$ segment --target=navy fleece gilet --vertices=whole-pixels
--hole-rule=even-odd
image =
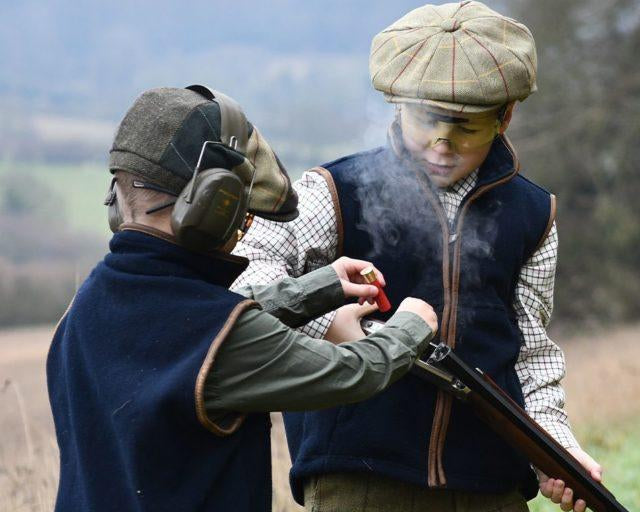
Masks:
[[[520,270],[547,232],[552,207],[550,194],[514,172],[514,159],[505,141],[497,139],[479,172],[477,187],[464,199],[453,227],[449,226],[441,208],[435,206],[437,196],[423,176],[407,167],[388,147],[348,156],[324,166],[334,184],[341,217],[343,255],[370,260],[385,274],[387,296],[395,308],[407,296],[423,298],[439,313],[441,339],[455,339],[455,352],[472,366],[487,372],[518,404],[523,405],[522,391],[514,367],[520,350],[521,336],[512,304]],[[361,403],[316,412],[285,414],[285,421],[292,459],[291,484],[298,503],[302,501],[304,480],[313,475],[343,472],[369,472],[427,487],[429,476],[429,451],[437,389],[410,374],[376,396]],[[462,403],[453,402],[441,458],[448,489],[496,493],[520,489],[526,497],[533,496],[538,488],[527,461],[517,454]],[[377,316],[386,320],[394,311]],[[447,323],[444,317],[455,313]]]
[[[202,392],[203,364],[210,364],[218,341],[223,343],[225,322],[253,304],[226,289],[247,264],[243,262],[194,254],[165,240],[136,231],[123,231],[114,236],[110,244],[111,252],[100,262],[78,291],[72,305],[57,328],[47,362],[48,386],[60,452],[60,481],[55,511],[220,511],[270,511],[271,504],[269,421],[268,414],[250,414],[238,427],[239,418],[226,425],[216,425],[205,416]]]

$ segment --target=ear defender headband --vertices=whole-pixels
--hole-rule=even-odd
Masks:
[[[221,141],[205,141],[202,146],[198,160],[191,179],[178,195],[168,190],[151,183],[135,180],[133,187],[151,189],[174,196],[176,200],[155,207],[145,212],[150,214],[172,206],[171,223],[175,238],[179,244],[194,251],[207,252],[223,246],[238,230],[246,229],[251,220],[247,215],[248,201],[255,176],[255,169],[249,186],[231,169],[219,168],[202,169],[202,162],[207,146],[222,145],[245,156],[248,138],[247,120],[238,103],[230,97],[201,85],[194,85],[187,88],[218,104],[221,118]],[[109,208],[109,225],[115,233],[123,222],[118,208],[115,187],[116,178],[113,178],[105,203]]]

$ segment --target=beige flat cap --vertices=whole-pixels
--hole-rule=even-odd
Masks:
[[[533,36],[526,26],[500,14],[478,1],[465,1],[440,5],[426,5],[410,12],[373,38],[370,57],[370,75],[375,88],[384,93],[386,100],[393,103],[407,102],[428,104],[449,110],[475,112],[491,110],[511,101],[523,100],[537,89],[536,84],[537,57]]]

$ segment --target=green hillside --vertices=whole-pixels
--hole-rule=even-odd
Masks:
[[[26,184],[33,180],[50,189],[55,196],[63,218],[67,219],[74,230],[84,231],[101,236],[108,236],[108,227],[106,219],[106,207],[102,205],[109,183],[110,176],[107,171],[95,164],[87,165],[57,165],[10,163],[5,161],[0,163],[0,184],[6,179],[25,179]]]

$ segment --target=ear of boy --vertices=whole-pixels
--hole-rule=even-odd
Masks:
[[[500,125],[499,132],[500,135],[503,135],[506,131],[511,121],[513,113],[515,106],[515,102],[510,102],[507,106]]]

